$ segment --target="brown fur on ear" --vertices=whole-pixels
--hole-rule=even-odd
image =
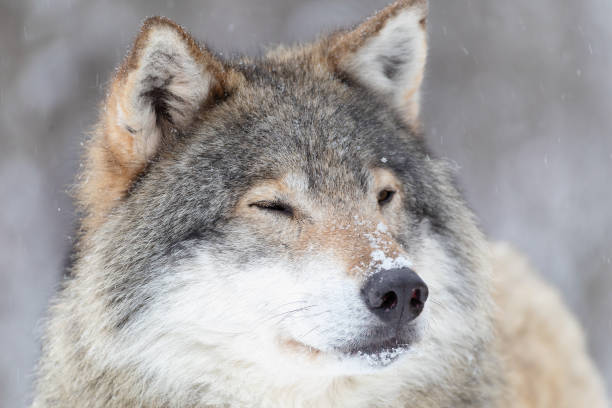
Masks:
[[[329,51],[330,55],[330,59],[337,68],[342,65],[340,60],[349,56],[357,52],[359,48],[363,46],[365,42],[373,36],[377,35],[389,19],[396,17],[402,11],[416,7],[423,11],[424,13],[418,23],[425,29],[427,14],[427,0],[400,0],[391,4],[366,20],[351,31],[347,32],[339,32],[335,34]]]
[[[101,118],[87,147],[84,161],[86,166],[79,179],[78,201],[85,214],[83,225],[84,230],[97,226],[110,209],[125,195],[134,179],[145,170],[148,162],[159,150],[161,146],[171,143],[176,130],[187,129],[198,116],[200,112],[230,89],[236,74],[225,69],[224,65],[209,52],[199,46],[194,39],[175,23],[163,17],[153,17],[145,21],[129,54],[113,79],[102,112]]]
[[[427,56],[426,21],[428,9],[427,0],[399,0],[379,12],[349,32],[339,32],[330,37],[326,44],[326,56],[333,70],[349,77],[373,91],[389,99],[390,103],[411,126],[419,127],[420,90]]]

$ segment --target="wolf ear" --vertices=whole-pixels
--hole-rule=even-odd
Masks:
[[[181,131],[188,129],[206,106],[212,103],[226,91],[229,74],[221,63],[210,53],[201,47],[179,26],[166,18],[154,17],[145,21],[131,51],[114,78],[102,112],[102,117],[87,150],[86,168],[81,177],[79,200],[90,218],[99,218],[111,208],[124,195],[135,178],[146,168],[147,164],[165,145],[170,144]]]
[[[341,74],[345,75],[373,91],[387,98],[409,124],[416,126],[418,122],[420,103],[420,89],[423,78],[427,54],[426,20],[428,8],[426,0],[399,0],[384,9],[351,31],[338,33],[331,37],[327,52],[333,68]]]

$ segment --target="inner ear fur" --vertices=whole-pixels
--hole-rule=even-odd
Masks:
[[[201,112],[230,90],[237,74],[227,71],[223,63],[202,47],[177,24],[166,18],[152,17],[144,22],[131,50],[114,77],[104,104],[99,122],[87,147],[85,161],[85,169],[80,178],[77,200],[86,214],[84,228],[95,226],[110,209],[125,195],[134,179],[145,170],[150,160],[166,145],[172,143],[175,137],[192,125]]]
[[[332,69],[342,76],[346,76],[377,94],[383,96],[409,125],[419,128],[420,92],[427,56],[427,43],[426,22],[428,7],[426,0],[399,0],[379,12],[352,30],[335,33],[324,42],[324,51]]]

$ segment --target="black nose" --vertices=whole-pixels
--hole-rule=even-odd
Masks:
[[[426,300],[428,296],[428,289],[426,285],[416,273],[409,268],[401,268],[397,269],[385,270],[375,274],[368,278],[362,289],[362,296],[368,308],[382,320],[387,323],[392,324],[399,324],[400,320],[404,322],[408,322],[414,320],[422,311]]]

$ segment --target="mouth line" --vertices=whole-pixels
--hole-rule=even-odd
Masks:
[[[364,361],[369,365],[373,367],[385,367],[393,362],[410,349],[413,343],[419,339],[414,330],[407,331],[409,332],[388,334],[379,333],[375,336],[370,336],[356,340],[341,346],[337,346],[327,350],[323,350],[309,345],[295,339],[286,339],[281,343],[289,350],[304,352],[313,359],[324,354],[334,354],[340,358],[356,359]]]
[[[317,348],[308,345],[304,343],[293,338],[288,339],[282,339],[280,343],[285,348],[289,350],[296,351],[304,352],[314,358],[324,352]]]
[[[382,368],[388,366],[394,362],[410,348],[410,343],[406,342],[401,342],[395,337],[378,343],[370,344],[363,346],[357,345],[347,348],[336,348],[335,351],[340,354],[341,358],[345,358],[361,360],[371,367],[376,368]],[[291,350],[303,353],[313,360],[324,354],[328,353],[293,339],[283,341],[284,346]]]
[[[407,342],[403,342],[396,338],[397,337],[393,337],[379,342],[366,344],[358,344],[351,347],[347,350],[343,350],[344,353],[350,355],[376,355],[393,351],[399,349],[406,349],[411,345]]]
[[[402,341],[396,337],[391,337],[391,338],[378,342],[365,345],[356,345],[343,352],[345,356],[361,360],[365,362],[371,367],[378,367],[382,368],[390,365],[398,359],[402,355],[408,351],[410,347],[410,342]]]

